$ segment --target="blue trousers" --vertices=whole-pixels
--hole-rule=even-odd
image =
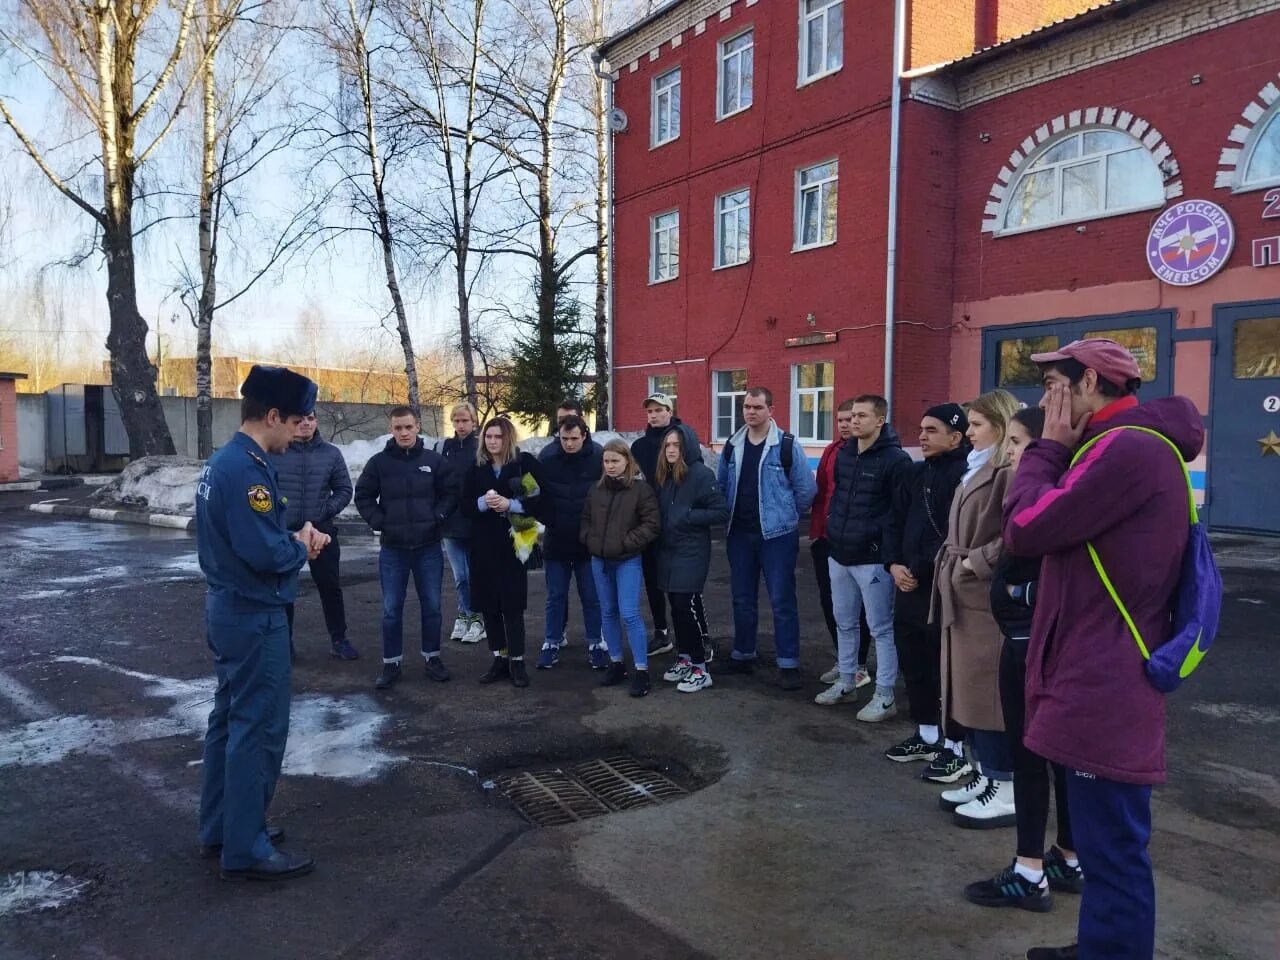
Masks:
[[[419,600],[421,623],[421,649],[424,657],[438,655],[440,651],[442,622],[441,603],[443,568],[443,556],[440,544],[436,543],[421,547],[406,549],[382,546],[379,555],[379,569],[383,606],[381,630],[384,662],[400,662],[403,652],[403,611],[409,578],[412,573]]]
[[[559,645],[564,637],[567,623],[570,578],[575,579],[583,612],[585,636],[588,646],[598,643],[601,638],[601,613],[591,561],[587,558],[576,562],[546,559],[544,563],[546,586],[545,618],[545,642]]]
[[[1151,834],[1151,786],[1113,782],[1078,771],[1068,770],[1066,776],[1072,833],[1085,881],[1080,905],[1078,935],[1079,960],[1151,960],[1154,954],[1155,922],[1155,889],[1148,847]]]
[[[242,869],[271,856],[273,848],[265,833],[265,817],[281,770],[288,733],[291,671],[288,622],[283,608],[245,614],[210,605],[206,606],[207,642],[214,654],[217,686],[204,744],[200,812],[201,844],[222,845],[221,864],[225,869]]]
[[[643,575],[641,558],[637,556],[626,560],[607,560],[593,556],[591,563],[601,610],[602,632],[611,660],[619,663],[623,661],[622,630],[624,625],[636,670],[647,670],[648,642],[646,627],[640,609]]]
[[[753,660],[757,657],[758,595],[759,583],[762,572],[773,612],[774,635],[777,664],[780,668],[799,668],[799,626],[795,579],[795,571],[799,547],[799,533],[794,531],[766,541],[758,531],[744,532],[731,528],[726,543],[731,572],[731,587],[734,616],[734,643],[731,655],[733,660]]]
[[[469,617],[474,615],[470,605],[469,561],[468,554],[468,543],[466,539],[444,538],[443,544],[455,583],[457,595],[457,617]]]

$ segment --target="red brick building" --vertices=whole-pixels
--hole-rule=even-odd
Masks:
[[[1200,405],[1211,431],[1208,455],[1192,467],[1214,526],[1280,532],[1280,511],[1266,508],[1265,494],[1279,481],[1280,379],[1280,54],[1280,0],[1110,0],[908,0],[905,14],[892,368],[893,413],[909,439],[920,410],[943,399],[965,400],[998,384],[1035,399],[1027,354],[1079,336],[1108,333],[1130,344],[1144,364],[1144,397],[1183,392]],[[740,392],[748,382],[774,390],[776,418],[816,453],[830,437],[833,405],[857,392],[884,392],[895,5],[887,0],[677,0],[601,47],[615,80],[613,353],[618,426],[639,427],[644,396],[654,388],[676,394],[680,416],[717,442],[740,423]]]

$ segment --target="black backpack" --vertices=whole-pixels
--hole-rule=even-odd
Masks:
[[[793,454],[795,438],[791,433],[783,431],[781,440],[780,459],[784,471],[789,477],[793,462]],[[723,458],[729,463],[733,463],[734,447],[730,444],[725,444]]]

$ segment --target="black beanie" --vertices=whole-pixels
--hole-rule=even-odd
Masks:
[[[930,407],[923,416],[935,418],[944,424],[950,430],[962,433],[967,432],[968,422],[965,412],[957,403],[945,403]]]
[[[317,385],[308,378],[283,367],[255,365],[251,369],[241,388],[241,395],[255,400],[271,408],[277,409],[283,417],[296,415],[305,416],[313,412],[317,396]]]

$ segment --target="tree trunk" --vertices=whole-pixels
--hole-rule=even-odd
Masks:
[[[463,360],[464,376],[464,389],[467,401],[478,409],[478,393],[473,352],[472,337],[466,270],[467,263],[465,252],[455,260],[456,268],[460,338],[460,346]]]
[[[606,80],[594,77],[594,100],[597,192],[596,197],[596,224],[595,319],[593,340],[595,372],[595,412],[597,429],[606,430],[610,428],[608,328],[609,238],[608,211],[608,153]],[[596,35],[604,35],[602,21]],[[603,0],[597,0],[602,13]]]
[[[212,329],[216,304],[216,253],[214,199],[215,192],[217,133],[216,124],[217,106],[214,59],[206,50],[206,58],[203,69],[201,180],[199,202],[199,259],[202,284],[198,307],[196,358],[196,401],[197,457],[207,459],[213,453],[212,355]],[[217,31],[221,30],[219,0],[206,0],[206,28],[207,46],[217,42]]]

